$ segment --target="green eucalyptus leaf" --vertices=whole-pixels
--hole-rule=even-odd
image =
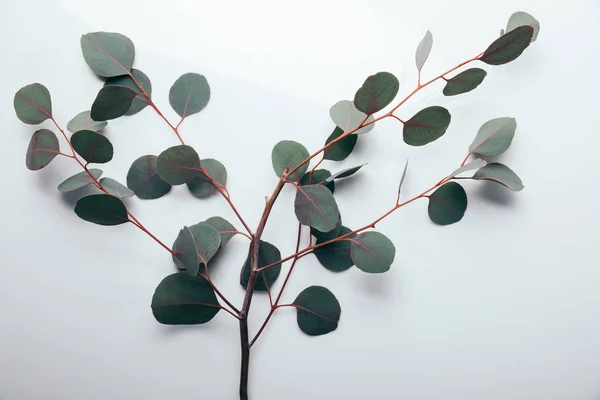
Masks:
[[[305,186],[313,184],[321,184],[328,188],[333,195],[335,188],[335,181],[326,181],[331,175],[330,171],[323,169],[319,169],[312,172],[312,175],[309,171],[301,178],[299,182],[301,186]]]
[[[127,87],[136,92],[136,96],[133,100],[129,108],[124,115],[131,116],[143,110],[149,103],[148,99],[151,98],[152,88],[151,82],[147,75],[137,69],[132,69],[131,73],[133,77],[126,75],[107,79],[104,86],[122,86]],[[142,86],[148,96],[143,94],[143,93],[135,82]]]
[[[383,273],[389,270],[394,260],[396,251],[395,247],[391,241],[384,235],[378,232],[371,231],[361,233],[351,240],[351,256],[355,265],[364,272],[369,273]]]
[[[198,265],[208,265],[208,263],[216,253],[220,247],[221,243],[221,234],[214,226],[206,222],[201,222],[197,224],[189,226],[189,229],[195,242],[195,246],[197,254],[196,268],[194,274],[198,272]],[[190,270],[180,260],[173,256],[173,260],[178,268]],[[177,242],[180,240],[179,235],[173,245],[173,248],[177,248],[181,245]]]
[[[354,99],[354,106],[360,111],[368,115],[371,115],[381,110],[391,103],[397,95],[399,88],[399,81],[394,75],[388,72],[379,72],[368,77],[365,81],[360,89],[356,93]]]
[[[327,232],[322,232],[314,228],[310,228],[311,235],[315,237],[319,242],[325,242],[337,238],[340,234],[342,227],[342,222],[341,215],[339,215],[338,220],[335,227],[331,230]]]
[[[193,195],[198,198],[205,198],[217,192],[217,188],[213,185],[204,172],[200,172],[199,176],[195,177],[187,183],[188,188]],[[227,178],[227,171],[223,164],[216,160],[212,159],[203,159],[200,163],[202,167],[212,179],[224,187],[226,186]]]
[[[106,78],[129,74],[133,64],[135,56],[135,48],[133,42],[128,38],[122,34],[109,32],[93,32],[82,36],[80,42],[84,59],[95,74]]]
[[[460,73],[453,77],[446,80],[446,85],[443,90],[443,94],[446,96],[452,96],[465,93],[473,90],[479,86],[487,75],[486,71],[480,68],[471,68]]]
[[[106,177],[100,179],[99,182],[109,194],[121,199],[126,198],[132,197],[136,194],[132,190],[128,188],[119,182],[111,178]]]
[[[259,246],[258,269],[280,261],[281,259],[281,253],[275,246],[268,242],[260,240]],[[259,273],[255,281],[254,290],[264,292],[273,285],[280,274],[281,268],[281,264],[279,264]],[[245,290],[247,288],[249,282],[251,267],[251,255],[249,254],[242,268],[240,276],[240,283]]]
[[[409,160],[408,158],[407,158],[403,171],[400,181],[398,189],[398,193],[401,193],[401,190],[406,176]]]
[[[341,240],[330,243],[315,249],[314,253],[321,265],[327,269],[334,272],[340,272],[350,269],[354,264],[351,255],[351,241],[356,235],[352,234]],[[351,230],[345,226],[341,226],[338,234],[333,237],[327,237],[319,238],[316,243],[318,245],[341,236],[349,234]]]
[[[302,291],[296,298],[293,303],[297,311],[297,322],[300,329],[305,333],[311,336],[316,336],[326,334],[335,330],[338,326],[341,314],[341,308],[339,303],[335,296],[326,288],[319,286],[310,286]]]
[[[284,171],[287,167],[288,172],[310,157],[308,150],[301,144],[297,142],[289,140],[284,140],[277,143],[274,147],[271,154],[273,168],[277,176],[280,178]],[[291,181],[299,181],[309,167],[309,163],[307,162],[286,178]]]
[[[19,119],[26,124],[35,125],[39,124],[48,119],[52,119],[52,105],[50,93],[44,85],[38,83],[34,83],[23,87],[16,92],[14,98],[13,103],[16,114]]]
[[[473,154],[477,154],[485,156],[495,156],[504,152],[510,147],[516,131],[517,123],[515,119],[510,117],[500,117],[488,121],[481,126],[474,140],[469,147],[469,152]]]
[[[53,131],[46,129],[41,129],[34,132],[29,144],[26,155],[26,166],[29,170],[36,171],[45,167],[59,154],[60,150],[58,139]]]
[[[123,202],[116,197],[106,194],[93,194],[81,198],[77,202],[74,211],[82,219],[99,225],[108,226],[118,225],[129,222],[127,210]]]
[[[509,32],[521,26],[531,26],[534,31],[531,40],[531,44],[536,40],[539,33],[540,27],[540,22],[527,12],[519,11],[512,14],[507,23],[506,32]]]
[[[85,170],[72,176],[66,179],[66,180],[59,184],[57,189],[61,192],[68,192],[73,191],[94,183],[94,181]],[[99,179],[103,172],[102,170],[93,168],[88,170],[94,177],[97,181]]]
[[[133,190],[137,197],[141,199],[157,199],[167,194],[171,190],[172,186],[159,177],[156,167],[157,156],[153,155],[144,155],[135,160],[132,164],[127,174],[126,182],[129,189]]]
[[[332,120],[337,126],[345,132],[351,131],[357,128],[364,121],[369,124],[353,132],[353,134],[362,134],[367,133],[373,129],[376,124],[371,122],[375,119],[372,115],[368,116],[364,113],[356,109],[356,108],[353,102],[348,100],[341,100],[334,104],[330,109],[329,113]]]
[[[207,219],[205,222],[209,224],[215,228],[220,234],[221,238],[220,247],[222,247],[228,243],[238,232],[236,228],[229,222],[225,219],[219,216],[215,216]]]
[[[420,111],[410,119],[404,123],[403,134],[404,142],[412,146],[422,146],[432,142],[444,135],[451,121],[451,116],[448,110],[440,106],[431,106]]]
[[[186,73],[179,77],[172,86],[169,92],[169,101],[172,107],[175,111],[182,119],[199,112],[203,110],[209,102],[211,93],[209,84],[204,76],[196,73]]]
[[[89,163],[106,163],[112,160],[114,151],[111,143],[108,138],[96,132],[89,130],[82,130],[75,133],[71,136],[71,143],[75,151],[85,160]]]
[[[506,33],[493,42],[479,59],[483,62],[492,65],[500,65],[508,63],[519,57],[530,44],[534,33],[534,28],[530,26],[520,26],[511,31]]]
[[[134,99],[137,95],[137,92],[128,87],[111,85],[112,86],[104,86],[99,92],[92,105],[90,114],[92,119],[95,121],[105,121],[118,118],[126,114],[131,106]]]
[[[325,149],[323,154],[323,158],[327,160],[338,161],[342,161],[350,155],[354,148],[356,144],[358,138],[358,134],[350,134]],[[344,132],[342,129],[336,126],[336,127],[330,136],[326,140],[326,145],[330,143],[341,136]],[[365,129],[370,126],[374,126],[374,123],[366,127],[361,129]]]
[[[170,325],[182,325],[203,324],[209,322],[220,311],[221,307],[215,293],[210,284],[206,282],[203,278],[196,276],[191,276],[186,273],[183,272],[170,275],[163,279],[156,289],[152,299],[151,307],[154,316],[159,323]]]
[[[74,133],[81,130],[90,130],[98,133],[107,126],[108,122],[104,121],[94,121],[91,117],[90,111],[89,110],[79,113],[67,123],[67,128],[70,132]]]
[[[178,145],[169,148],[161,153],[156,160],[157,171],[160,178],[171,185],[180,185],[188,182],[195,178],[201,174],[201,165],[199,157],[197,153],[191,146],[185,145]]]
[[[490,180],[501,184],[513,191],[521,191],[524,187],[521,180],[515,172],[505,165],[500,163],[490,163],[479,169],[472,178],[476,180]]]
[[[310,226],[322,232],[327,232],[335,228],[339,217],[339,210],[336,202],[331,192],[325,186],[318,184],[303,186],[297,186],[297,191],[294,204],[295,213],[299,222],[304,225]]]
[[[465,172],[479,169],[483,167],[487,164],[487,162],[483,160],[478,158],[460,167],[451,173],[448,177],[454,177],[460,174]]]
[[[180,261],[180,262],[187,271],[189,275],[194,276],[199,272],[199,262],[200,262],[197,248],[194,236],[188,226],[181,229],[172,247],[175,254],[172,256]]]
[[[461,185],[455,182],[448,182],[440,187],[429,196],[428,213],[431,221],[439,225],[449,225],[460,221],[464,215],[467,208],[467,197],[466,193]]]
[[[366,163],[361,165],[343,170],[333,175],[326,179],[326,182],[332,182],[336,179],[340,179],[348,177],[354,174],[358,171],[364,166],[368,164]]]
[[[433,37],[430,31],[428,30],[423,38],[419,44],[416,51],[415,57],[416,67],[420,74],[420,72],[431,52],[433,44]]]

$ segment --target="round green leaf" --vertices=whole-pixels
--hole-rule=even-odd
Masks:
[[[67,125],[67,129],[71,132],[74,133],[81,130],[90,130],[96,132],[100,131],[107,126],[108,122],[104,121],[96,121],[92,120],[91,115],[89,110],[82,112],[78,114],[72,119],[71,119]]]
[[[379,72],[368,77],[365,81],[360,89],[356,93],[354,99],[354,104],[357,109],[365,114],[370,115],[381,110],[393,101],[397,94],[399,89],[399,81],[394,75],[388,72]]]
[[[84,197],[78,200],[74,210],[77,215],[84,220],[100,225],[109,226],[118,225],[129,222],[127,210],[122,201],[116,197],[105,194],[92,194]]]
[[[162,180],[172,185],[180,185],[188,182],[201,174],[201,165],[199,157],[195,150],[191,147],[187,145],[177,145],[169,148],[161,153],[156,160],[156,165],[158,174]]]
[[[335,228],[339,217],[339,210],[336,202],[331,192],[325,186],[312,184],[305,186],[298,186],[294,204],[295,213],[299,222],[304,225],[310,226],[322,232],[327,232]]]
[[[153,155],[144,155],[135,160],[132,164],[127,174],[126,182],[128,187],[135,193],[138,198],[143,199],[156,199],[166,195],[170,191],[172,186],[168,183],[162,180],[158,175],[156,165],[157,156]]]
[[[431,221],[439,225],[449,225],[460,221],[464,215],[467,207],[467,197],[466,193],[461,185],[455,182],[448,182],[439,188],[429,196],[428,213]]]
[[[392,242],[384,235],[378,232],[371,231],[362,233],[351,240],[351,256],[355,265],[364,272],[369,273],[383,273],[389,270],[394,260],[396,249]]]
[[[183,227],[180,231],[171,249],[176,253],[172,256],[179,261],[182,266],[186,269],[189,275],[194,276],[199,272],[199,262],[200,262],[197,248],[194,236],[189,227]]]
[[[35,131],[30,141],[26,155],[26,166],[29,170],[36,171],[41,169],[48,165],[58,154],[60,150],[58,139],[52,131],[47,129],[42,129]]]
[[[119,182],[111,178],[106,177],[100,179],[99,182],[106,191],[110,194],[121,199],[126,198],[132,197],[136,194],[134,192]]]
[[[211,286],[203,278],[196,276],[191,276],[183,272],[173,274],[163,279],[156,289],[152,299],[151,305],[153,314],[157,321],[163,324],[172,325],[187,325],[207,323],[220,311],[221,307]]]
[[[410,119],[404,123],[403,134],[404,142],[412,146],[422,146],[432,142],[444,135],[451,121],[451,116],[446,108],[438,106],[431,106],[420,111]]]
[[[219,231],[221,238],[220,247],[222,247],[228,243],[238,232],[236,228],[229,222],[225,219],[219,216],[215,216],[207,219],[205,222],[209,224]]]
[[[89,130],[81,130],[72,135],[71,139],[71,143],[76,152],[85,160],[89,163],[106,163],[113,159],[113,146],[108,138],[96,132]]]
[[[94,183],[94,181],[85,170],[68,178],[60,184],[59,184],[57,189],[61,192],[68,192],[73,191]],[[89,169],[89,171],[94,177],[97,181],[103,173],[103,171],[99,169]]]
[[[339,215],[335,228],[327,232],[322,232],[314,228],[310,228],[311,235],[322,242],[328,241],[335,238],[339,236],[342,228],[342,222],[341,215]]]
[[[80,42],[83,55],[85,61],[93,71],[98,75],[105,78],[129,74],[133,64],[135,55],[135,48],[133,42],[128,38],[122,34],[109,32],[93,32],[82,36]]]
[[[350,155],[354,148],[358,139],[358,135],[354,134],[350,134],[337,142],[333,144],[325,149],[323,157],[327,160],[338,161],[342,161]],[[344,133],[342,129],[336,126],[336,127],[332,133],[327,139],[325,143],[326,145],[330,143],[336,139]],[[366,127],[361,129],[365,129],[371,126],[375,126],[372,124]]]
[[[366,163],[361,165],[343,170],[331,176],[326,179],[327,182],[332,182],[336,179],[340,179],[348,177],[354,174],[363,167]]]
[[[472,68],[462,72],[451,78],[446,80],[446,85],[443,90],[443,94],[446,96],[452,96],[468,92],[473,90],[481,84],[488,73],[480,68]]]
[[[419,44],[416,51],[415,58],[416,65],[419,72],[420,72],[431,52],[433,43],[433,37],[430,31],[427,31],[425,35]]]
[[[510,146],[514,137],[517,127],[517,123],[515,119],[510,117],[500,117],[488,121],[481,126],[473,142],[469,147],[470,154],[478,154],[486,156],[495,156],[500,154],[507,150]]]
[[[338,326],[341,314],[341,308],[339,303],[335,296],[326,288],[319,286],[310,286],[301,292],[293,302],[297,310],[297,322],[300,329],[305,333],[312,336],[316,336],[326,334],[335,330]]]
[[[92,119],[95,121],[104,121],[118,118],[124,115],[129,109],[137,93],[131,89],[125,86],[116,86],[106,86],[101,89],[98,94],[92,105],[90,114]]]
[[[195,244],[197,256],[196,266],[194,274],[198,273],[198,265],[207,265],[210,260],[217,252],[221,244],[221,233],[213,226],[206,222],[201,222],[197,224],[188,226]],[[178,242],[182,239],[180,234],[173,245],[173,249],[187,246],[185,240],[182,244]],[[190,270],[190,268],[186,267],[177,257],[173,257],[173,260],[178,268]]]
[[[301,178],[299,182],[301,186],[306,186],[312,184],[321,184],[328,188],[333,195],[335,188],[335,181],[326,182],[326,179],[330,177],[331,173],[325,169],[319,169],[312,172],[312,176],[309,171]]]
[[[104,86],[122,86],[127,87],[136,92],[136,96],[133,100],[129,108],[124,115],[131,116],[143,110],[149,103],[148,98],[151,98],[152,88],[150,80],[143,72],[137,69],[132,69],[131,72],[133,77],[126,75],[107,79]],[[143,87],[149,97],[147,98],[143,93],[134,81],[134,80]]]
[[[13,103],[16,114],[19,119],[26,124],[35,125],[39,124],[47,119],[52,118],[52,106],[50,93],[46,87],[38,83],[33,83],[18,90],[15,95]]]
[[[275,246],[268,242],[260,240],[259,245],[258,269],[271,264],[281,261],[281,253]],[[280,274],[281,268],[281,263],[260,273],[255,280],[254,290],[263,292],[267,291],[267,287],[271,287]],[[240,276],[240,283],[244,289],[247,289],[250,276],[251,266],[251,256],[249,254],[242,268]]]
[[[200,172],[199,176],[198,176],[187,183],[188,188],[193,195],[198,198],[205,198],[217,192],[217,188],[208,179],[204,172]],[[212,179],[223,186],[225,186],[227,181],[227,171],[223,164],[214,159],[202,159],[200,164]]]
[[[524,187],[521,180],[515,172],[505,165],[500,163],[490,163],[478,170],[471,179],[478,180],[490,180],[501,184],[513,191],[521,191]]]
[[[540,27],[540,22],[531,15],[523,11],[519,11],[512,14],[507,24],[506,32],[509,32],[521,26],[531,26],[534,31],[531,40],[532,44],[536,40],[539,33]]]
[[[353,234],[342,240],[331,243],[315,249],[314,253],[320,263],[327,269],[334,272],[341,272],[351,268],[354,264],[351,255],[351,239],[357,235]],[[341,225],[338,234],[333,237],[329,236],[318,238],[317,244],[321,244],[325,242],[350,233],[350,229]]]
[[[289,140],[284,140],[275,145],[272,151],[272,162],[273,168],[277,176],[280,177],[286,168],[290,171],[308,158],[310,155],[307,149],[301,144],[297,142]],[[310,163],[306,162],[292,174],[287,177],[288,180],[298,182],[308,169]]]
[[[535,30],[530,26],[520,26],[511,31],[506,33],[493,42],[479,59],[484,62],[490,65],[500,65],[508,63],[519,57],[530,44]]]
[[[366,119],[365,123],[373,121],[374,119],[373,115],[368,116],[364,113],[356,109],[355,105],[352,101],[342,100],[333,105],[330,109],[329,113],[332,120],[344,133],[355,129]],[[373,129],[376,123],[371,123],[363,127],[353,132],[353,134],[362,134],[367,133]]]
[[[211,93],[209,84],[204,76],[196,73],[186,73],[179,77],[172,86],[169,93],[169,101],[172,107],[182,119],[188,116],[199,112],[205,108],[209,101]]]

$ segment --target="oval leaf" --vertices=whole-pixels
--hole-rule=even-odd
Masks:
[[[493,42],[479,59],[484,62],[490,65],[500,65],[508,63],[519,57],[530,44],[533,36],[534,30],[531,26],[520,26],[511,31],[506,33]]]
[[[357,109],[365,114],[370,115],[381,110],[393,101],[397,94],[399,89],[399,81],[394,75],[388,72],[379,72],[376,74],[372,75],[367,78],[360,89],[356,93],[354,99],[354,104]]]
[[[432,142],[444,135],[451,121],[451,116],[448,110],[443,107],[437,106],[431,106],[420,111],[410,119],[404,123],[403,134],[404,142],[413,146],[422,146]]]
[[[68,178],[60,184],[58,186],[58,190],[61,192],[68,192],[73,191],[94,183],[94,181],[85,170]],[[99,179],[103,172],[102,170],[98,169],[89,169],[89,172],[93,175],[96,180]]]
[[[268,242],[260,240],[259,245],[259,252],[258,269],[271,264],[281,261],[281,253],[275,246]],[[259,291],[266,292],[276,280],[280,274],[281,268],[281,263],[260,273],[255,280],[254,290]],[[244,289],[247,289],[250,276],[251,266],[251,256],[249,254],[242,268],[240,276],[240,283]]]
[[[335,296],[326,288],[319,286],[310,286],[301,292],[293,302],[297,311],[297,322],[300,329],[305,333],[312,336],[316,336],[326,334],[335,330],[338,326],[341,314],[341,308],[339,303]]]
[[[105,194],[94,194],[83,197],[77,201],[74,211],[79,217],[87,221],[100,225],[109,226],[118,225],[129,222],[127,210],[122,201],[116,197]]]
[[[495,156],[504,152],[510,147],[516,131],[517,123],[514,118],[506,117],[500,117],[488,121],[481,126],[473,142],[469,147],[470,154],[479,154],[485,156]]]
[[[34,133],[30,141],[26,155],[26,166],[29,170],[36,171],[41,169],[48,165],[58,154],[60,150],[58,139],[52,131],[47,129],[40,129]]]
[[[315,237],[319,242],[325,242],[333,239],[339,236],[342,229],[342,222],[341,215],[338,216],[338,221],[333,229],[327,232],[322,232],[314,228],[310,228],[311,235]]]
[[[297,192],[294,205],[296,217],[301,224],[310,226],[322,232],[327,232],[335,228],[339,217],[339,212],[337,204],[331,192],[325,187],[321,185],[297,186]]]
[[[483,167],[487,164],[487,162],[481,159],[477,159],[468,163],[452,172],[448,177],[454,177],[462,173],[469,171],[476,170]]]
[[[208,218],[205,222],[209,224],[215,228],[220,234],[221,238],[220,247],[222,247],[228,243],[238,232],[236,228],[229,222],[225,219],[218,216],[213,216],[215,217]]]
[[[68,122],[67,128],[70,132],[74,133],[81,130],[90,130],[95,132],[99,132],[107,126],[108,122],[104,121],[96,121],[92,120],[89,109],[88,111],[84,111],[78,114],[72,119]]]
[[[513,191],[521,191],[524,187],[521,180],[515,172],[505,165],[500,163],[490,163],[477,171],[472,178],[476,180],[490,180],[501,184]]]
[[[449,225],[460,221],[464,215],[467,207],[467,197],[466,193],[461,185],[455,182],[448,182],[440,187],[432,194],[427,197],[429,198],[428,213],[431,221],[439,225]]]
[[[487,72],[480,68],[472,68],[467,70],[466,70],[449,79],[445,79],[447,83],[443,90],[443,94],[446,96],[452,96],[468,92],[479,86],[483,81],[487,74]]]
[[[350,269],[354,264],[351,255],[351,239],[357,235],[353,234],[344,239],[333,242],[315,249],[314,253],[321,265],[333,272],[340,272]],[[334,237],[329,237],[319,238],[317,241],[317,245],[321,244],[325,242],[344,235],[348,234],[352,231],[345,226],[341,226],[338,234]]]
[[[187,183],[188,188],[193,195],[198,198],[205,198],[217,192],[217,189],[206,176],[204,172],[200,172],[200,175],[188,182]],[[225,188],[227,180],[227,172],[223,164],[216,160],[212,159],[203,159],[200,163],[202,168],[206,171],[211,178]]]
[[[134,192],[119,182],[110,178],[106,177],[99,180],[99,182],[105,190],[110,194],[121,199],[126,198],[132,197],[136,194]]]
[[[16,114],[19,119],[26,124],[35,125],[39,124],[47,119],[52,118],[52,106],[50,93],[46,87],[38,83],[33,83],[22,88],[17,91],[14,97],[13,103]]]
[[[333,175],[326,179],[326,182],[332,182],[336,179],[340,179],[348,177],[354,174],[364,166],[368,164],[366,163],[361,165],[343,170]]]
[[[156,165],[158,174],[162,180],[172,185],[180,185],[188,182],[201,174],[200,163],[199,156],[193,148],[187,145],[177,145],[169,148],[161,153],[156,160]]]
[[[217,252],[221,244],[221,233],[213,226],[206,222],[202,222],[188,227],[194,240],[197,257],[196,266],[194,274],[198,272],[199,265],[208,265],[208,263]],[[182,261],[176,257],[172,258],[178,268],[190,270]],[[186,242],[180,243],[180,237],[178,236],[173,245],[173,249],[180,248],[185,245]]]
[[[148,98],[151,98],[152,86],[149,77],[141,71],[133,68],[131,71],[133,78],[128,75],[121,76],[107,79],[104,86],[122,86],[127,87],[136,92],[136,96],[132,102],[129,108],[124,115],[131,116],[143,110],[149,103]],[[142,86],[147,95],[146,97],[141,90],[135,82]]]
[[[422,68],[429,56],[431,52],[433,43],[433,37],[430,31],[428,30],[423,38],[419,44],[416,51],[415,58],[416,65],[420,74]]]
[[[392,242],[384,235],[378,232],[363,232],[351,240],[351,256],[355,265],[364,272],[369,273],[382,273],[389,270],[394,260],[396,249]]]
[[[176,257],[187,271],[189,275],[194,276],[199,272],[199,257],[194,236],[189,227],[185,227],[180,230],[172,248],[175,253],[174,257]]]
[[[289,140],[284,140],[276,144],[273,149],[271,154],[273,168],[277,176],[280,178],[283,172],[287,167],[288,172],[310,157],[308,150],[301,144],[297,142]],[[306,162],[292,174],[287,177],[288,180],[293,181],[299,181],[309,167],[309,163]]]
[[[367,123],[373,121],[374,117],[371,115],[367,117],[367,115],[357,109],[352,101],[342,100],[333,105],[330,109],[329,113],[332,120],[337,126],[345,132],[352,131],[358,127],[364,121]],[[375,125],[373,122],[353,132],[353,134],[362,134],[367,133],[373,129]]]
[[[327,160],[338,161],[342,161],[350,155],[356,144],[358,138],[358,134],[350,134],[325,149],[322,157]],[[326,139],[325,146],[341,136],[345,132],[337,126],[336,127],[330,136]],[[373,124],[361,129],[365,129],[375,125]]]
[[[406,177],[407,169],[409,161],[409,159],[407,158],[399,184],[398,191],[398,193],[401,193],[401,191],[404,181]]]
[[[203,278],[196,276],[191,276],[185,273],[175,273],[163,279],[156,289],[152,299],[151,305],[153,314],[157,321],[163,324],[172,325],[182,325],[203,324],[208,322],[220,311],[221,307],[211,286]]]
[[[72,135],[71,139],[71,143],[75,151],[85,160],[89,163],[106,163],[113,159],[113,146],[108,138],[96,132],[89,130],[81,130]]]
[[[92,105],[90,114],[92,119],[95,121],[104,121],[118,118],[124,115],[128,110],[137,94],[136,92],[129,88],[124,86],[104,86],[99,92]]]
[[[199,112],[205,108],[209,101],[211,93],[209,84],[204,76],[196,73],[186,73],[178,78],[170,89],[169,96],[169,101],[172,107],[182,119],[188,116]]]
[[[166,195],[170,191],[172,186],[168,183],[162,180],[158,175],[156,165],[157,156],[153,155],[146,155],[140,157],[134,161],[129,170],[126,179],[127,185],[136,195],[139,199],[156,199]]]
[[[531,40],[532,44],[536,40],[539,33],[540,27],[540,22],[531,15],[523,11],[519,11],[512,14],[507,24],[506,32],[509,32],[521,26],[531,26],[534,31]]]
[[[328,188],[333,195],[335,188],[335,181],[325,181],[332,175],[329,171],[325,169],[319,169],[312,172],[313,173],[307,172],[299,181],[300,185],[305,186],[313,184],[321,184]]]
[[[84,59],[94,73],[105,78],[129,74],[133,64],[135,56],[135,48],[133,42],[128,38],[122,34],[109,32],[93,32],[82,36],[80,42]]]

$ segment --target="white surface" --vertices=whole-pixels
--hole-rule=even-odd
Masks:
[[[152,78],[154,100],[173,119],[166,93],[179,74],[193,70],[206,75],[214,92],[208,108],[182,124],[183,137],[205,157],[216,157],[228,167],[230,193],[252,226],[256,226],[265,197],[277,182],[270,165],[270,148],[281,139],[299,140],[314,151],[332,130],[327,108],[338,100],[351,97],[367,75],[387,69],[401,79],[401,97],[415,86],[414,50],[427,28],[434,34],[433,51],[423,70],[425,80],[487,48],[514,10],[529,11],[542,23],[539,38],[517,61],[502,67],[483,66],[489,73],[484,83],[471,94],[444,99],[440,83],[413,98],[399,112],[405,118],[427,105],[442,104],[452,112],[452,123],[445,137],[424,148],[410,148],[402,143],[400,124],[385,120],[361,140],[355,155],[331,169],[369,162],[352,181],[339,185],[336,194],[346,225],[362,226],[391,206],[406,157],[412,159],[403,192],[411,197],[457,167],[481,123],[498,116],[515,116],[519,126],[512,148],[500,158],[522,176],[526,190],[515,195],[495,186],[466,182],[470,205],[462,222],[449,227],[435,227],[427,218],[425,200],[410,205],[376,227],[395,241],[398,253],[390,274],[370,277],[354,269],[338,276],[324,270],[312,256],[302,260],[283,299],[290,302],[306,285],[323,284],[336,294],[344,310],[338,331],[319,338],[306,337],[297,328],[293,310],[278,313],[253,350],[251,364],[251,399],[594,400],[600,399],[600,271],[598,264],[598,109],[600,58],[600,4],[597,0],[480,2],[472,0],[403,2],[383,0],[290,1],[105,1],[98,3],[71,0],[2,2],[0,12],[2,40],[1,89],[3,193],[0,282],[0,400],[191,399],[235,399],[237,394],[239,355],[237,324],[222,312],[209,325],[191,328],[164,327],[154,321],[149,305],[156,284],[174,269],[169,254],[132,226],[105,228],[80,221],[71,210],[76,197],[62,198],[55,185],[78,170],[72,161],[58,159],[36,174],[25,169],[24,154],[33,129],[18,122],[12,108],[13,93],[30,82],[42,82],[52,93],[56,119],[64,126],[71,117],[90,106],[100,85],[84,62],[79,49],[80,34],[100,30],[126,33],[137,46],[136,65]],[[222,199],[194,200],[181,186],[160,201],[129,201],[134,214],[163,241],[171,244],[181,227],[217,214],[236,221]],[[117,148],[114,161],[102,167],[107,175],[123,181],[130,163],[138,156],[177,144],[173,133],[149,108],[136,116],[111,122],[106,132]],[[236,237],[221,258],[216,283],[238,305],[244,295],[237,281],[246,251],[246,240]],[[265,235],[286,254],[293,252],[295,223],[290,189],[281,196]],[[267,308],[264,297],[254,301],[251,330],[255,332]]]

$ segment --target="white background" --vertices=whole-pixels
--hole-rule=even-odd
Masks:
[[[42,172],[27,171],[24,156],[33,127],[19,123],[12,108],[13,94],[26,83],[41,82],[51,91],[55,117],[63,126],[78,112],[89,109],[101,84],[84,62],[78,45],[81,34],[99,30],[125,33],[136,43],[136,66],[151,77],[155,102],[175,122],[177,117],[168,105],[168,88],[180,74],[191,71],[205,74],[214,93],[208,107],[182,124],[182,136],[205,158],[218,158],[228,167],[230,193],[242,213],[253,227],[277,180],[270,163],[271,146],[283,139],[299,140],[312,151],[320,147],[333,128],[327,110],[340,99],[350,99],[368,74],[390,70],[401,80],[400,99],[415,87],[414,49],[428,28],[434,35],[434,48],[423,72],[425,80],[484,50],[498,35],[513,11],[531,12],[542,24],[538,40],[515,62],[499,67],[483,66],[489,74],[481,86],[469,94],[445,99],[440,82],[418,94],[398,111],[404,119],[428,105],[443,105],[452,113],[452,124],[443,138],[420,149],[403,144],[400,123],[387,119],[360,140],[355,153],[342,163],[325,165],[333,170],[368,162],[356,177],[340,183],[335,193],[346,225],[359,228],[392,206],[405,158],[411,158],[405,196],[416,195],[459,165],[480,125],[493,117],[514,116],[519,126],[512,148],[499,158],[522,177],[526,190],[515,194],[491,183],[465,182],[470,202],[464,220],[447,228],[433,225],[428,218],[424,199],[402,209],[376,227],[396,243],[396,259],[389,274],[369,277],[355,268],[339,275],[328,272],[312,256],[302,259],[283,298],[289,303],[306,285],[321,284],[334,291],[343,308],[339,329],[323,337],[307,337],[297,328],[293,309],[278,312],[252,352],[250,390],[252,399],[561,400],[600,400],[600,267],[598,263],[598,186],[600,34],[600,3],[596,0],[413,1],[370,0],[240,1],[15,1],[2,0],[0,10],[2,49],[0,92],[2,195],[0,245],[0,400],[190,399],[235,399],[240,365],[237,321],[222,312],[207,326],[177,328],[160,325],[153,319],[149,304],[157,283],[175,270],[169,254],[132,226],[102,227],[81,221],[71,210],[80,193],[62,197],[55,186],[79,169],[70,159],[57,159]],[[128,207],[150,230],[170,245],[180,228],[219,214],[240,226],[220,196],[202,201],[191,197],[185,187],[175,187],[169,195],[154,201],[128,200]],[[110,122],[105,132],[115,146],[115,160],[101,167],[106,175],[123,181],[130,163],[140,155],[159,152],[178,142],[167,126],[149,107],[138,115]],[[293,251],[296,226],[292,207],[293,191],[287,187],[276,206],[264,237],[287,255]],[[238,235],[219,259],[215,281],[237,305],[244,295],[237,280],[248,242]],[[256,331],[268,308],[264,296],[256,296],[250,330]]]

